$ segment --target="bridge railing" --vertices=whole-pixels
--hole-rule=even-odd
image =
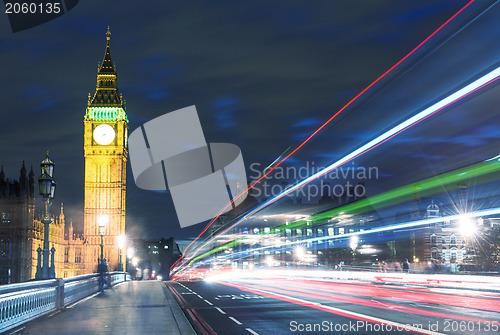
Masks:
[[[78,301],[99,291],[98,274],[91,274],[59,279],[55,279],[29,282],[5,285],[0,286],[0,333],[21,325],[40,316],[54,312],[62,308]],[[107,274],[107,283],[110,286],[132,279],[128,273],[120,272],[112,272]]]

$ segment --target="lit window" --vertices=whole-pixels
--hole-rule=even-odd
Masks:
[[[457,244],[457,240],[455,235],[452,235],[450,238],[450,243],[451,245],[455,245]]]
[[[81,248],[75,248],[75,263],[81,263]]]
[[[457,251],[455,250],[451,250],[450,257],[450,261],[453,262],[451,263],[456,262],[457,258]]]

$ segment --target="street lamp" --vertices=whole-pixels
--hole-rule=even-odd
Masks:
[[[459,220],[459,227],[461,235],[466,238],[471,236],[475,233],[476,229],[476,226],[474,222],[471,217],[466,216],[462,216]]]
[[[465,264],[469,262],[470,260],[469,254],[470,252],[470,246],[469,241],[470,239],[476,232],[477,227],[473,219],[467,216],[464,215],[460,217],[459,222],[459,226],[460,234],[463,236],[464,240],[465,254],[464,252],[462,262]]]
[[[356,249],[358,245],[359,239],[358,235],[352,235],[350,239],[350,248],[352,249],[353,261],[352,259],[354,265],[355,261]]]
[[[119,250],[119,258],[118,271],[123,271],[122,256],[122,251],[124,247],[126,242],[126,238],[125,235],[120,235],[118,236],[117,237],[117,243]]]
[[[103,250],[104,246],[104,237],[106,225],[107,225],[109,220],[108,216],[104,215],[100,215],[97,220],[99,229],[99,233],[101,236],[101,242],[100,246],[101,248],[100,263],[103,264],[104,264]]]
[[[134,256],[135,252],[133,248],[131,247],[130,246],[127,250],[127,257],[128,259],[132,259]]]
[[[49,157],[49,150],[46,153],[46,158],[40,163],[42,175],[38,178],[39,184],[39,190],[44,200],[45,210],[45,214],[42,222],[44,226],[43,263],[42,266],[42,251],[39,246],[38,251],[38,258],[37,271],[35,275],[35,279],[44,279],[55,278],[55,273],[54,256],[56,251],[54,247],[50,251],[49,248],[50,244],[49,237],[49,233],[50,225],[52,222],[49,211],[50,199],[54,199],[55,195],[56,183],[53,178],[54,168],[55,164]],[[52,252],[52,259],[50,267],[49,266],[49,252]]]

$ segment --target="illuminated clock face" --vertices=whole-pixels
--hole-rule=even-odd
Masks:
[[[113,141],[115,137],[115,131],[110,125],[104,124],[98,126],[94,129],[93,136],[96,142],[101,145],[107,145],[113,142]]]

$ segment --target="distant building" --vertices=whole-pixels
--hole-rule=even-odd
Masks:
[[[446,220],[444,221],[430,224],[427,228],[424,237],[424,255],[426,263],[436,264],[444,267],[452,272],[459,271],[459,265],[466,263],[467,243],[466,239],[462,234],[460,230],[461,223],[456,220],[454,221]],[[441,216],[440,209],[433,201],[427,208],[427,218],[437,218]]]
[[[177,243],[175,242],[174,238],[171,237],[167,239],[165,237],[158,240],[149,240],[137,239],[133,240],[133,247],[135,251],[135,255],[138,259],[136,268],[132,269],[128,269],[130,273],[135,273],[135,277],[146,279],[154,279],[158,276],[161,276],[165,280],[169,278],[171,265],[177,261],[182,255]],[[130,262],[128,267],[131,267]]]

